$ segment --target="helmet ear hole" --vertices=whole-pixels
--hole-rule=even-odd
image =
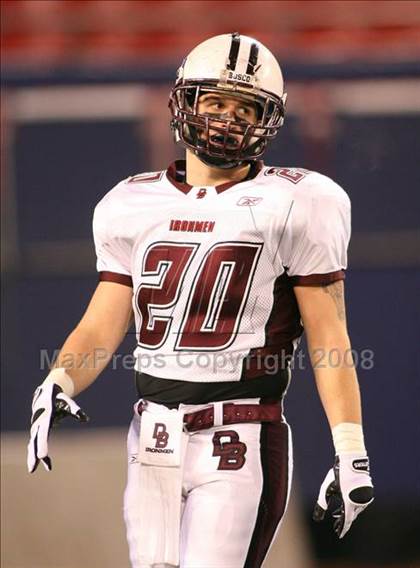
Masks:
[[[256,102],[256,107],[257,121],[260,123],[262,120],[264,116],[264,107],[265,107],[264,103]]]
[[[188,106],[191,110],[193,110],[196,97],[196,88],[189,88],[191,89],[186,89],[184,94],[186,102]]]

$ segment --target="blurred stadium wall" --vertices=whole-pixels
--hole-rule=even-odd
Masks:
[[[349,324],[364,400],[365,431],[376,487],[376,502],[357,522],[343,542],[338,542],[326,526],[315,526],[310,520],[312,504],[333,456],[327,425],[316,395],[304,346],[285,405],[295,440],[295,489],[291,510],[267,568],[415,567],[419,565],[420,503],[419,387],[420,189],[420,3],[403,1],[173,2],[32,0],[2,2],[2,124],[1,128],[2,190],[2,567],[7,568],[127,568],[121,505],[125,473],[124,438],[134,396],[133,373],[118,361],[79,400],[93,419],[85,428],[64,425],[53,441],[54,473],[29,477],[25,471],[25,450],[32,390],[43,377],[48,361],[80,317],[96,284],[95,261],[91,235],[91,218],[94,205],[117,181],[133,173],[163,169],[179,153],[172,144],[166,108],[168,92],[182,58],[195,44],[212,35],[234,31],[256,36],[277,54],[284,71],[289,96],[285,128],[267,153],[266,163],[319,170],[333,177],[349,192],[353,205],[353,234],[346,282]],[[134,341],[130,333],[118,353],[130,354]]]

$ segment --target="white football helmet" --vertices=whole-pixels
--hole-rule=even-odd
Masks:
[[[262,155],[269,140],[275,137],[284,120],[286,97],[282,73],[277,60],[267,48],[255,39],[235,33],[212,37],[198,45],[184,60],[178,71],[176,83],[170,94],[169,105],[172,115],[171,125],[175,134],[175,140],[191,150],[206,164],[224,168],[234,167],[243,162],[257,159]],[[198,102],[201,95],[208,93],[219,93],[232,95],[253,102],[257,112],[257,123],[251,123],[236,117],[198,112]]]

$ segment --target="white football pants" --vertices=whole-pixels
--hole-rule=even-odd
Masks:
[[[286,422],[278,423],[245,423],[214,427],[189,434],[184,465],[181,529],[180,536],[180,568],[259,568],[264,561],[286,508],[290,491],[292,468],[292,450],[290,428]],[[147,511],[140,511],[138,505],[139,483],[140,476],[137,455],[141,418],[135,414],[128,433],[128,480],[124,498],[124,512],[132,568],[145,568],[138,560],[138,535],[147,520]],[[192,412],[210,405],[185,406],[186,411]],[[164,568],[165,565],[154,565],[154,568]],[[244,399],[230,402],[245,403]],[[245,402],[258,402],[251,399]]]

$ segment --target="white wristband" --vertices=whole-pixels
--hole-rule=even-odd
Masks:
[[[49,383],[54,383],[60,386],[65,394],[71,398],[74,394],[75,388],[73,381],[64,368],[53,368],[50,372],[42,384]]]
[[[341,423],[332,428],[332,436],[336,454],[344,454],[357,453],[362,455],[366,455],[366,451],[364,443],[364,439],[362,426],[360,424],[352,423]]]

